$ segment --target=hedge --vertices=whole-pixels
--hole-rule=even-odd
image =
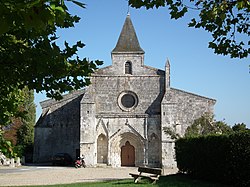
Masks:
[[[235,186],[250,186],[250,131],[246,131],[244,132],[236,133],[229,135],[212,135],[196,137],[183,138],[177,139],[175,146],[177,166],[180,172],[185,173],[195,178],[224,183],[228,184],[232,184]]]

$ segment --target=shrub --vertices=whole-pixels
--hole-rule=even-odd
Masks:
[[[228,135],[213,135],[193,137],[182,138],[176,141],[176,145],[175,145],[177,165],[181,173],[186,173],[196,178],[225,183],[229,183],[233,184],[237,186],[250,186],[250,134],[249,130],[244,132],[235,133]]]
[[[230,142],[230,154],[229,167],[230,165],[229,172],[230,170],[229,176],[231,180],[235,185],[240,186],[250,186],[250,131],[244,131],[246,132],[242,132],[236,133],[231,135],[229,140]]]

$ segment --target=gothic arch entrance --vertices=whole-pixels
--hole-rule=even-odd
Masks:
[[[108,147],[108,142],[106,136],[102,134],[101,133],[98,137],[97,142],[97,163],[107,163]]]
[[[133,145],[131,145],[129,141],[126,141],[125,145],[121,147],[121,166],[135,166],[135,149]]]

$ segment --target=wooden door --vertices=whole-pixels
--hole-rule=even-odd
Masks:
[[[127,141],[124,146],[121,147],[121,166],[135,166],[135,150],[134,146],[129,143],[129,141]]]

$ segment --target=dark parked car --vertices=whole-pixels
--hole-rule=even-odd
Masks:
[[[52,165],[69,165],[73,164],[73,160],[71,156],[67,153],[59,153],[55,154],[52,158]]]

